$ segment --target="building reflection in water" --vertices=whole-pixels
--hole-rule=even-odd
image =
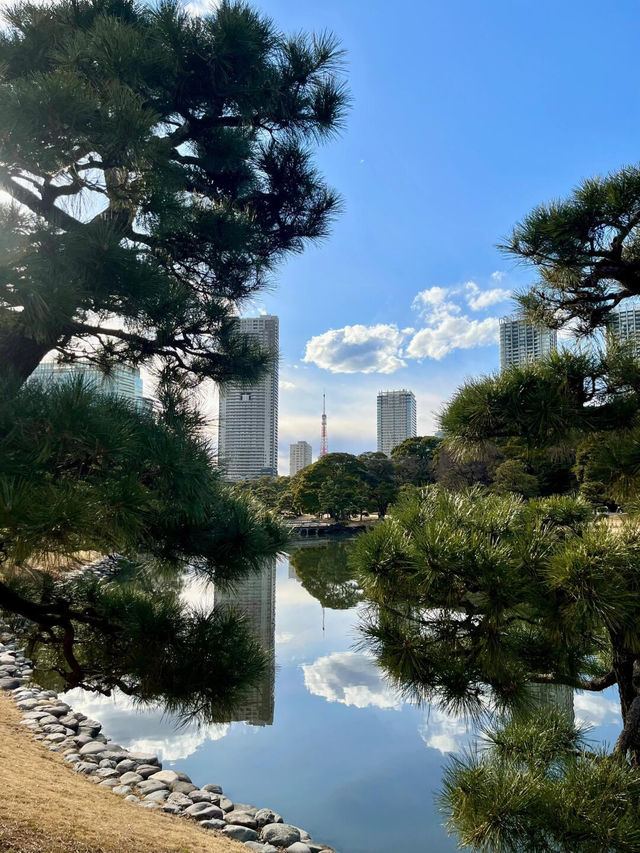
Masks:
[[[214,590],[215,605],[227,606],[245,615],[249,627],[269,656],[268,669],[261,685],[247,691],[245,701],[237,706],[230,722],[241,721],[256,726],[272,725],[274,716],[275,670],[275,603],[276,557],[265,560],[261,570],[251,575],[228,590]]]
[[[552,710],[566,716],[569,721],[573,724],[575,722],[574,701],[574,689],[566,685],[552,684],[531,684],[530,689],[534,703],[539,708]]]

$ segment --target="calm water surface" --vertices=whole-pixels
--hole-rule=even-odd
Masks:
[[[200,728],[189,726],[176,729],[176,721],[159,710],[136,710],[127,696],[96,697],[78,690],[66,694],[73,708],[101,721],[107,734],[123,747],[158,752],[167,768],[174,766],[189,773],[195,784],[220,783],[230,799],[280,811],[286,821],[305,828],[315,838],[334,847],[340,853],[386,853],[390,850],[441,853],[457,849],[445,832],[434,800],[448,753],[464,748],[474,738],[463,720],[452,718],[435,709],[418,708],[406,703],[391,690],[366,654],[356,650],[358,606],[339,609],[324,606],[306,590],[287,556],[282,558],[223,599],[243,608],[264,645],[275,650],[275,668],[261,689],[254,692],[230,723]],[[614,696],[576,696],[576,715],[580,721],[596,724],[598,739],[614,740],[617,735],[617,712]],[[305,572],[304,582],[323,602],[342,607],[351,604],[348,585],[323,591],[321,569],[313,577]],[[184,593],[193,603],[211,603],[212,589],[192,584]],[[309,567],[323,549],[294,552],[294,560]]]

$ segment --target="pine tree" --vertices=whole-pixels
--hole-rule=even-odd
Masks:
[[[594,751],[586,730],[577,728],[564,716],[547,710],[534,712],[526,718],[516,717],[486,728],[482,735],[480,750],[450,760],[445,770],[441,805],[448,818],[448,827],[466,848],[492,853],[630,853],[640,848],[640,771],[601,750]]]
[[[224,0],[212,13],[195,19],[173,0],[150,6],[127,0],[64,0],[55,4],[20,3],[4,11],[6,25],[0,32],[0,611],[32,645],[39,677],[109,693],[116,687],[146,702],[163,701],[168,709],[214,721],[265,671],[265,654],[242,620],[218,609],[200,612],[186,605],[179,594],[186,571],[221,585],[234,583],[278,551],[287,538],[272,515],[222,482],[199,416],[187,401],[190,390],[202,380],[254,379],[268,367],[275,354],[260,351],[238,332],[235,318],[242,305],[269,283],[279,260],[324,236],[341,203],[313,166],[312,146],[339,131],[348,99],[341,73],[342,52],[331,34],[283,36],[272,21],[243,3]],[[25,381],[50,350],[69,363],[82,358],[108,374],[116,365],[145,366],[157,374],[159,410],[140,409],[100,393],[78,379],[55,387]],[[60,583],[47,569],[88,553],[120,555],[118,581]]]
[[[267,664],[264,651],[243,622],[230,613],[190,608],[179,596],[186,574],[227,587],[261,567],[265,558],[275,556],[287,537],[273,516],[224,485],[199,415],[168,396],[160,413],[139,408],[122,399],[99,394],[81,378],[60,384],[29,383],[0,404],[0,611],[31,646],[39,680],[65,688],[82,686],[108,694],[116,687],[144,702],[162,701],[168,709],[211,722],[228,712],[234,701],[241,701],[244,688],[260,680]],[[59,566],[83,564],[89,554],[117,554],[115,580],[98,582],[94,576],[64,581]]]
[[[445,708],[480,716],[491,710],[496,714],[491,737],[504,747],[461,757],[452,763],[445,781],[444,804],[460,842],[482,851],[631,851],[637,846],[640,829],[637,806],[640,753],[640,530],[634,513],[617,529],[594,517],[592,505],[585,498],[568,495],[529,500],[479,489],[454,493],[437,486],[410,493],[392,509],[392,517],[356,543],[356,561],[368,610],[362,640],[397,686],[415,701],[435,701]],[[467,382],[453,397],[441,417],[445,447],[460,458],[479,458],[501,443],[517,441],[527,455],[561,459],[578,447],[579,476],[627,497],[638,496],[639,364],[626,347],[611,346],[602,351],[556,353],[538,362]],[[551,714],[529,717],[537,702],[534,686],[546,684],[596,692],[617,688],[623,727],[611,754],[589,752],[576,733],[563,735],[565,746],[553,740]],[[550,754],[542,760],[538,749],[551,738]]]
[[[190,17],[176,0],[149,7],[129,0],[65,0],[45,6],[23,2],[4,12],[8,27],[0,32],[0,114],[0,187],[13,201],[0,207],[0,375],[19,385],[51,349],[70,361],[80,355],[107,370],[116,363],[154,364],[164,375],[191,382],[207,377],[219,380],[257,374],[267,359],[236,334],[233,316],[236,307],[264,287],[279,259],[302,249],[306,241],[322,238],[341,203],[313,166],[310,144],[328,139],[341,127],[347,98],[340,72],[342,53],[333,35],[285,37],[272,22],[243,3],[223,1],[215,11],[201,18]]]
[[[579,334],[587,334],[604,325],[609,311],[630,297],[640,295],[640,168],[628,167],[615,173],[583,181],[566,199],[542,204],[535,208],[519,223],[501,248],[509,254],[533,266],[539,275],[539,280],[532,288],[518,296],[521,306],[533,321],[555,328],[561,328],[571,321]]]

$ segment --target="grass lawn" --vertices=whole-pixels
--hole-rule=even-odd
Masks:
[[[2,791],[0,806],[0,850],[12,853],[235,853],[248,849],[242,845],[201,828],[191,821],[140,808],[135,804],[126,802],[71,770],[57,753],[50,752],[32,738],[30,733],[18,725],[21,716],[10,698],[0,694],[0,776]]]

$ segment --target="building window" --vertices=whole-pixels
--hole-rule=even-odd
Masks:
[[[250,393],[246,392],[242,392],[241,395],[241,401],[250,401],[251,397]]]

